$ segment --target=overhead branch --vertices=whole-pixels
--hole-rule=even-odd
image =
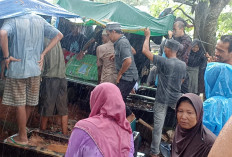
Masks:
[[[171,14],[174,12],[184,4],[180,4],[177,8],[172,11]]]
[[[194,25],[194,21],[196,21],[190,16],[186,13],[184,11],[182,8],[179,7],[175,9],[181,10],[183,14],[191,20]]]

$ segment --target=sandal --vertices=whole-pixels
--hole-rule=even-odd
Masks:
[[[30,131],[30,130],[27,126],[26,128],[26,132],[29,133]]]
[[[13,135],[4,140],[4,143],[7,143],[20,146],[23,147],[27,147],[28,146],[28,142],[23,142],[26,144],[19,143],[14,140],[14,136],[15,137],[19,134],[14,134],[16,135]],[[10,141],[12,142],[9,142]]]

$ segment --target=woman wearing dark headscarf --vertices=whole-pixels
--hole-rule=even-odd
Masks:
[[[130,125],[126,118],[126,114],[125,105],[121,95],[120,91],[116,85],[109,83],[103,83],[95,87],[96,88],[91,92],[90,103],[91,112],[89,118],[78,121],[75,126],[72,132],[69,142],[68,148],[65,156],[68,157],[133,157],[134,148],[132,132]]]
[[[199,67],[202,67],[202,64],[206,63],[206,58],[202,49],[202,47],[200,41],[198,39],[194,39],[192,43],[192,47],[191,51],[189,55],[187,66],[187,71],[189,78],[188,92],[197,94],[198,92],[198,81]]]
[[[176,115],[178,123],[176,129],[174,138],[172,146],[172,157],[207,157],[208,154],[216,138],[216,136],[202,124],[203,110],[203,103],[199,96],[196,95],[191,93],[187,93],[187,94],[182,95],[182,97],[178,100],[176,108]]]

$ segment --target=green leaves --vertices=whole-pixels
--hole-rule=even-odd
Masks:
[[[227,12],[225,13],[221,13],[218,19],[218,24],[217,35],[219,36],[227,34],[232,34],[232,12]]]

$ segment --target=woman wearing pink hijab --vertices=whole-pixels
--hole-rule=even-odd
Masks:
[[[130,125],[126,118],[125,104],[122,98],[121,93],[117,86],[113,84],[109,83],[103,83],[95,87],[96,88],[91,92],[90,101],[90,106],[91,112],[89,118],[78,121],[75,126],[72,132],[69,142],[68,148],[65,156],[68,157],[133,157],[134,149],[133,139],[132,132]]]

